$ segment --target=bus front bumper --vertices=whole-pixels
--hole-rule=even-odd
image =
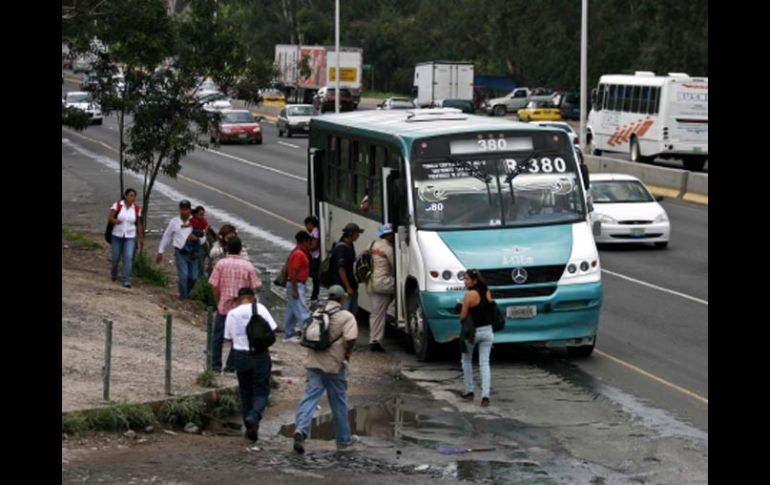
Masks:
[[[534,306],[534,316],[519,318],[506,317],[505,329],[495,333],[495,343],[543,343],[549,346],[584,345],[592,343],[597,332],[603,287],[601,282],[583,284],[558,286],[555,292],[547,297],[504,299],[495,300],[504,315],[523,314],[522,310],[531,311]],[[445,343],[459,338],[460,330],[459,315],[455,308],[458,301],[462,301],[465,292],[428,292],[422,291],[420,295],[423,311],[428,321],[435,340],[440,343]],[[518,307],[509,313],[508,307]]]

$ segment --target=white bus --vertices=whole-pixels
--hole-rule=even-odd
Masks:
[[[592,105],[587,124],[587,143],[589,154],[599,155],[603,152],[628,152],[632,162],[647,162],[657,157],[682,159],[687,170],[701,170],[708,157],[708,77],[692,77],[683,73],[670,73],[666,76],[656,76],[651,72],[638,71],[633,75],[602,75],[598,87],[592,91]]]

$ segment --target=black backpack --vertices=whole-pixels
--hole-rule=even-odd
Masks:
[[[276,342],[276,337],[268,322],[262,316],[258,314],[256,301],[252,305],[252,315],[246,327],[246,332],[249,343],[250,351],[255,352],[263,352]]]
[[[322,351],[328,349],[337,340],[342,337],[342,334],[335,339],[331,341],[330,332],[330,324],[331,316],[341,310],[341,308],[336,308],[329,311],[322,309],[316,309],[313,313],[303,324],[302,335],[300,345],[318,351]]]

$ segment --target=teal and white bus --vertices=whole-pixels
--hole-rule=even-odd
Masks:
[[[603,291],[598,253],[587,217],[587,168],[579,162],[571,140],[561,131],[501,119],[463,114],[454,108],[358,112],[319,116],[311,121],[308,160],[310,211],[320,219],[322,255],[326,255],[346,224],[354,222],[365,230],[356,244],[357,253],[369,246],[382,222],[391,222],[395,226],[396,292],[396,326],[406,334],[420,361],[430,359],[439,344],[459,338],[460,326],[456,305],[464,296],[464,271],[478,268],[506,318],[506,327],[495,335],[495,343],[534,343],[567,348],[572,354],[587,356],[594,350]],[[370,310],[368,294],[361,285],[358,305]]]

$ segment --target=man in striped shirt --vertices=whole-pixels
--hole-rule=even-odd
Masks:
[[[253,288],[256,292],[261,286],[261,281],[258,273],[254,265],[239,255],[242,248],[242,241],[237,237],[232,237],[227,244],[227,256],[216,263],[209,280],[214,288],[215,299],[217,303],[217,313],[215,323],[212,362],[213,371],[219,372],[222,365],[222,348],[224,341],[225,322],[228,312],[239,305],[238,293],[241,288]],[[231,350],[228,356],[225,367],[223,372],[234,372],[234,358]]]

